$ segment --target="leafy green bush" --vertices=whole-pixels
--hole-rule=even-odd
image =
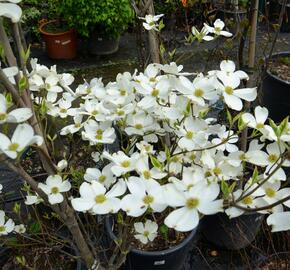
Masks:
[[[135,16],[130,4],[130,0],[58,0],[54,1],[60,18],[63,18],[69,25],[71,27],[77,30],[80,35],[88,37],[92,31],[96,28],[104,34],[112,37],[116,37],[126,30],[128,26],[132,21]]]

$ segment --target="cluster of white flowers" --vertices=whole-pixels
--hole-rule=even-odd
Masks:
[[[143,21],[143,26],[146,30],[151,31],[149,30],[159,31],[159,22],[158,22],[164,15],[165,14],[154,15],[148,14],[144,17],[140,17],[138,18],[145,21],[144,23]]]
[[[74,77],[67,74],[57,74],[55,67],[50,69],[33,62],[33,70],[29,76],[30,87],[34,94],[35,102],[45,103],[49,115],[67,120],[67,125],[60,130],[60,135],[77,134],[92,147],[111,144],[117,140],[120,144],[119,152],[111,153],[105,150],[93,153],[92,158],[97,162],[100,158],[108,164],[101,168],[87,168],[83,182],[79,189],[80,196],[71,200],[72,205],[76,211],[87,212],[91,214],[105,214],[125,211],[129,216],[138,218],[147,213],[160,213],[167,209],[171,209],[163,221],[166,225],[179,231],[189,231],[195,228],[202,216],[224,211],[231,217],[236,217],[244,213],[243,208],[258,208],[270,205],[289,196],[289,188],[281,188],[281,181],[287,180],[283,167],[290,165],[289,161],[283,157],[289,147],[290,135],[290,124],[286,122],[277,127],[269,120],[267,108],[256,107],[253,115],[247,112],[243,113],[243,102],[256,100],[257,92],[256,88],[240,88],[242,80],[247,80],[248,76],[245,72],[235,69],[235,65],[231,60],[221,61],[220,69],[211,71],[206,74],[199,74],[192,80],[189,73],[182,73],[182,67],[173,63],[169,65],[151,64],[142,72],[118,74],[116,81],[105,84],[97,78],[78,86],[74,93],[70,87]],[[68,180],[63,181],[59,175],[49,177],[45,183],[38,186],[46,193],[51,204],[63,202],[63,193],[70,191],[71,186]],[[267,220],[275,231],[289,229],[284,220],[289,217],[288,202],[259,212],[271,214]],[[226,124],[218,123],[216,119],[208,118],[207,114],[217,100],[222,100],[226,108],[236,115]],[[239,138],[242,130],[246,125],[253,130],[253,138],[246,151],[239,150]],[[139,224],[136,231],[144,236],[138,236],[145,244],[145,229]],[[38,195],[27,196],[27,204],[39,202]],[[58,165],[60,171],[69,166],[65,160]],[[252,167],[252,173],[246,170]]]
[[[192,28],[192,33],[195,38],[200,42],[203,40],[207,41],[211,41],[215,39],[216,37],[221,36],[228,37],[232,37],[232,33],[229,32],[224,30],[225,24],[222,20],[218,19],[214,22],[213,27],[208,25],[209,24],[204,23],[204,26],[201,31],[198,31],[196,27],[194,25]]]
[[[0,236],[4,236],[9,234],[9,233],[13,232],[21,234],[21,233],[25,233],[26,229],[26,228],[23,224],[15,225],[14,221],[11,219],[7,219],[3,210],[0,210]]]

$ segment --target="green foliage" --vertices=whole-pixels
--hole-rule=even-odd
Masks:
[[[125,31],[130,23],[133,21],[134,13],[130,4],[130,0],[101,0],[103,1],[95,0],[56,0],[55,3],[57,8],[57,12],[60,18],[64,19],[69,25],[71,27],[77,30],[80,35],[88,37],[95,28],[102,33],[110,37],[117,37]]]

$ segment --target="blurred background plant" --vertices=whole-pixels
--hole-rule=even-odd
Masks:
[[[55,0],[54,2],[58,16],[66,21],[70,27],[76,29],[79,35],[85,37],[89,37],[92,32],[97,28],[102,34],[114,37],[118,37],[128,28],[129,24],[133,22],[134,14],[130,4],[129,0],[106,0],[102,1],[88,0]]]

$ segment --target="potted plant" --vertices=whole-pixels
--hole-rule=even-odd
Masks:
[[[192,77],[175,63],[165,64],[150,63],[144,71],[126,72],[118,74],[115,81],[104,85],[101,78],[95,78],[76,87],[71,86],[73,78],[70,74],[58,74],[55,66],[49,68],[32,59],[30,63],[31,70],[23,66],[29,59],[29,51],[23,51],[24,58],[19,67],[1,66],[0,81],[6,91],[0,94],[0,160],[19,175],[26,184],[26,203],[31,205],[42,203],[50,207],[52,216],[56,217],[69,232],[84,262],[89,269],[117,269],[128,261],[135,264],[130,267],[137,269],[150,262],[150,269],[179,269],[183,263],[181,254],[177,264],[168,265],[174,255],[186,250],[195,233],[201,219],[209,215],[224,213],[232,219],[253,212],[268,215],[267,220],[273,231],[290,230],[289,213],[289,189],[281,185],[286,178],[283,168],[290,165],[288,161],[290,134],[288,117],[278,125],[268,118],[268,109],[258,106],[253,111],[244,111],[244,101],[253,102],[257,96],[257,88],[243,88],[242,80],[250,78],[244,71],[236,70],[234,62],[227,60],[222,61],[219,69]],[[34,175],[18,161],[28,147],[35,149],[35,155],[41,163],[42,171]],[[222,27],[217,29],[208,25],[200,32],[195,28],[194,35],[199,39],[213,40],[217,36],[230,34],[221,29],[225,24],[220,20],[216,23]],[[217,99],[223,102],[226,118],[218,122],[208,115]],[[9,235],[13,230],[13,222],[7,213],[1,212],[0,225],[0,234]],[[106,232],[104,226],[111,228],[112,247],[109,251],[107,246],[100,240]],[[52,128],[48,123],[48,118],[62,126],[58,129]],[[9,55],[4,54],[4,65],[9,64]],[[144,23],[152,31],[158,19],[152,24]],[[5,51],[9,51],[9,42],[4,42]],[[245,128],[250,130],[249,136],[243,136]],[[108,215],[112,216],[111,223],[105,221]],[[5,31],[0,19],[0,33]]]
[[[131,7],[129,0],[120,0],[112,1],[108,0],[102,1],[93,1],[95,0],[83,1],[79,0],[75,1],[64,0],[66,1],[59,0],[59,12],[64,19],[68,22],[69,26],[77,30],[78,34],[83,37],[89,38],[88,43],[88,48],[90,53],[100,55],[115,53],[119,47],[119,39],[122,33],[127,29],[129,24],[133,21],[134,13]]]
[[[268,67],[263,78],[262,85],[262,102],[269,110],[270,115],[274,120],[279,122],[289,115],[290,107],[289,103],[290,95],[290,52],[283,52],[277,53],[272,55],[271,59],[268,59]]]
[[[45,42],[45,46],[49,57],[53,59],[73,59],[76,55],[77,48],[76,35],[75,30],[69,27],[65,22],[58,20],[49,20],[51,21],[44,22],[40,25],[39,29],[40,33]]]

